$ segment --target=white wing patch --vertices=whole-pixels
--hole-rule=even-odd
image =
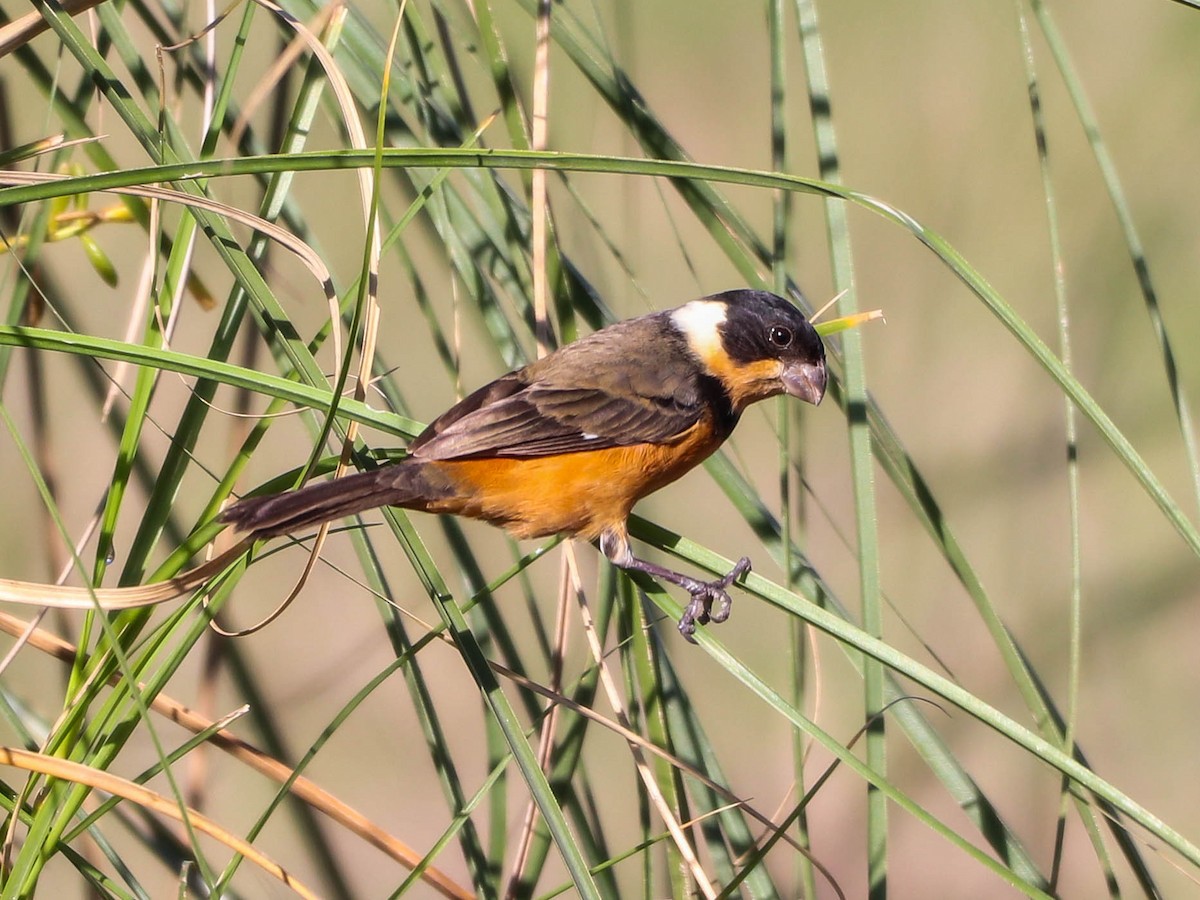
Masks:
[[[725,303],[709,300],[694,300],[676,309],[671,315],[672,321],[686,338],[691,349],[703,361],[711,366],[714,361],[723,357],[724,353],[719,327],[727,319],[727,307]]]

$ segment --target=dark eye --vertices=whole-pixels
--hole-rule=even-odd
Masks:
[[[781,348],[787,348],[792,342],[793,338],[793,334],[791,330],[785,327],[776,325],[770,328],[767,336],[770,343],[775,346]]]

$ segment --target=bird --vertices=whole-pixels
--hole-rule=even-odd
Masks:
[[[696,625],[727,620],[732,606],[728,588],[751,568],[745,556],[722,578],[706,582],[634,556],[627,521],[636,502],[677,479],[711,455],[729,438],[746,407],[784,393],[817,406],[826,392],[825,348],[818,332],[794,304],[771,292],[738,288],[611,324],[479,388],[432,421],[409,445],[407,456],[379,467],[279,494],[244,498],[222,511],[221,520],[256,538],[271,538],[382,506],[469,517],[503,527],[519,539],[561,534],[591,542],[618,568],[647,575],[685,590],[691,597],[677,625],[682,636],[695,643]]]

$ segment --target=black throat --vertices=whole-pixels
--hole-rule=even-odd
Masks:
[[[741,415],[735,410],[731,396],[719,379],[713,375],[701,374],[698,383],[703,400],[713,413],[713,425],[715,434],[723,441],[731,435]]]

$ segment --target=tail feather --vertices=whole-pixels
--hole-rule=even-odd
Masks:
[[[275,495],[243,499],[221,513],[220,519],[242,531],[266,538],[281,535],[385,505],[422,508],[422,465],[400,462],[328,481],[307,485],[297,490]]]

